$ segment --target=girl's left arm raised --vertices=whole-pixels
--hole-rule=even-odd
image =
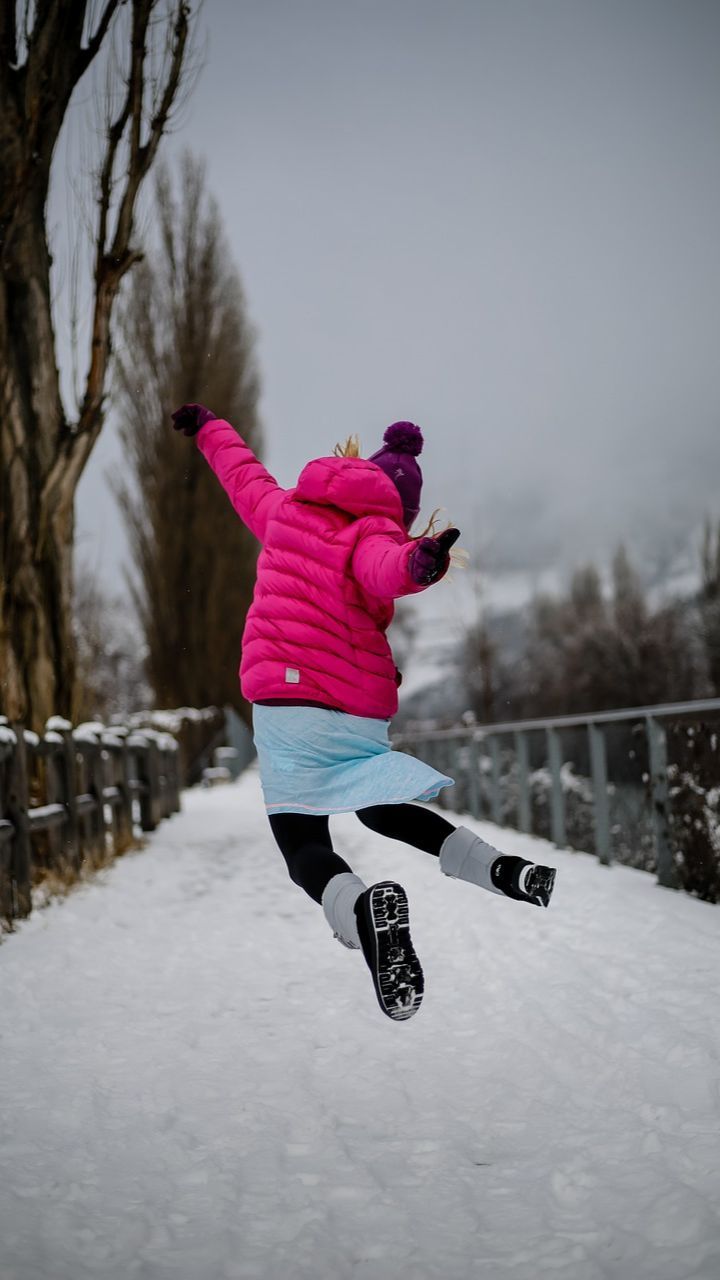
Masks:
[[[225,490],[236,512],[260,542],[264,542],[268,520],[280,503],[285,493],[231,424],[221,419],[210,419],[197,431],[197,444]]]

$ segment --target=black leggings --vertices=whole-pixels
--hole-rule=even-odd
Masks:
[[[317,902],[321,902],[324,890],[332,877],[352,869],[333,849],[328,817],[293,813],[281,813],[268,816],[274,837],[285,859],[291,879]],[[358,811],[357,816],[364,825],[377,833],[403,842],[430,854],[439,855],[442,844],[455,828],[436,812],[409,804],[372,806]]]

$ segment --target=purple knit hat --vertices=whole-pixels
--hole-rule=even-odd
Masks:
[[[422,486],[422,473],[416,458],[422,451],[424,442],[421,429],[411,422],[401,421],[388,426],[384,434],[384,446],[368,459],[381,468],[397,487],[402,501],[404,523],[408,529],[419,512]]]

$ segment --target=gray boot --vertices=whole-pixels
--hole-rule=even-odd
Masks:
[[[366,891],[366,885],[359,877],[350,872],[345,872],[334,876],[328,883],[322,895],[322,907],[335,938],[350,949],[360,949],[360,942],[355,911],[355,904],[360,895]]]
[[[448,876],[475,884],[493,893],[544,907],[548,906],[553,890],[556,873],[555,869],[532,863],[517,857],[504,855],[467,828],[459,827],[448,836],[441,847],[439,859],[441,871]]]
[[[501,856],[500,852],[467,828],[459,827],[444,841],[440,851],[439,859],[441,872],[450,877],[473,883],[493,893],[504,894],[503,890],[494,883],[491,874],[491,866]]]

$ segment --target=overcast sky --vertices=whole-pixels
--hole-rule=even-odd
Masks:
[[[587,555],[605,556],[623,536],[635,547],[686,540],[706,513],[720,513],[720,2],[707,0],[207,0],[202,21],[209,35],[205,66],[166,156],[186,145],[207,159],[209,188],[218,200],[258,334],[267,463],[282,483],[292,484],[306,459],[331,451],[336,439],[358,431],[366,453],[378,448],[384,426],[401,416],[419,422],[426,434],[424,508],[442,505],[463,529],[463,544],[482,547],[489,566],[572,563]],[[80,547],[115,574],[124,551],[102,471],[116,464],[111,428],[80,489]]]

